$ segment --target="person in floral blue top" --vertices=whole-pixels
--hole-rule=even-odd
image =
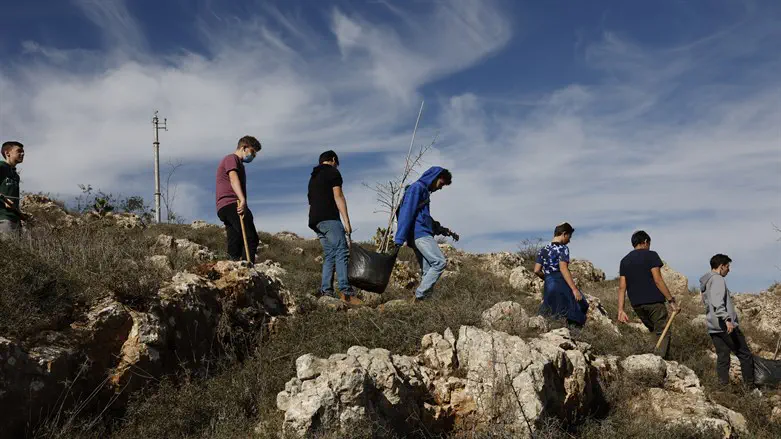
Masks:
[[[545,281],[544,287],[543,300],[539,310],[540,315],[566,318],[569,323],[581,327],[585,322],[588,305],[581,293],[575,285],[568,267],[570,262],[570,253],[567,245],[571,239],[574,229],[570,224],[565,222],[555,228],[553,241],[541,249],[537,256],[534,273]]]

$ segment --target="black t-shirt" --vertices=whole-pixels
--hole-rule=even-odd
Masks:
[[[628,296],[632,306],[654,303],[664,302],[665,298],[654,282],[651,269],[655,267],[661,268],[663,264],[662,260],[656,252],[650,250],[636,249],[629,253],[621,260],[620,267],[620,275],[626,278]]]
[[[316,227],[318,223],[328,220],[340,220],[340,214],[334,198],[333,187],[342,187],[343,181],[341,175],[335,167],[321,164],[313,169],[308,186],[308,198],[310,207],[309,216],[309,227],[313,230],[317,232]]]

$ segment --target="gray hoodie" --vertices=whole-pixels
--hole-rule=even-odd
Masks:
[[[700,278],[700,287],[702,294],[702,299],[705,306],[707,328],[709,333],[713,333],[726,332],[726,321],[730,321],[736,326],[738,326],[738,317],[734,307],[730,291],[727,288],[725,278],[711,270]]]

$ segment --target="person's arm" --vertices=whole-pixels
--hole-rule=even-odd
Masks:
[[[347,203],[341,186],[333,186],[333,193],[335,202],[340,213],[344,224],[345,231],[347,234],[351,234],[352,230],[348,212]]]
[[[727,333],[733,332],[734,326],[730,318],[726,308],[726,298],[727,292],[726,283],[723,277],[719,276],[714,276],[707,287],[710,304],[713,309],[713,313],[717,316],[718,319],[725,321],[727,328]]]
[[[397,229],[394,239],[394,243],[399,246],[403,245],[407,237],[414,226],[415,217],[417,212],[417,207],[421,198],[421,189],[418,184],[414,184],[407,189],[407,190],[399,210]]]
[[[559,264],[560,270],[567,284],[570,288],[573,294],[577,300],[582,300],[582,295],[578,289],[575,285],[574,281],[568,268],[569,263],[568,261],[560,260]]]
[[[230,170],[228,173],[232,189],[237,196],[239,201],[238,202],[237,211],[239,215],[243,215],[246,205],[246,199],[242,189],[240,180],[238,174],[236,170]]]
[[[460,239],[459,235],[448,228],[443,226],[437,221],[432,219],[433,223],[433,231],[435,236],[439,235],[452,237],[456,242]]]
[[[534,274],[539,278],[544,280],[543,266],[540,262],[536,262],[534,268]]]
[[[626,280],[626,276],[620,276],[619,280],[618,299],[618,312],[617,321],[621,323],[628,323],[629,321],[628,315],[624,311],[624,306],[626,294],[627,287]]]
[[[653,267],[651,270],[653,279],[655,284],[667,301],[671,304],[673,311],[678,310],[677,304],[675,298],[671,294],[662,276],[660,267]]]

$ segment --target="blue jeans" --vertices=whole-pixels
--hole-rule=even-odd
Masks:
[[[416,255],[422,271],[422,277],[421,282],[415,293],[417,298],[423,298],[431,294],[434,286],[441,276],[447,265],[447,260],[435,240],[433,236],[426,236],[415,239],[413,249]]]
[[[318,236],[324,252],[324,259],[322,273],[321,293],[334,296],[333,283],[333,273],[335,268],[337,276],[339,291],[346,296],[352,295],[353,292],[348,279],[348,267],[349,251],[344,228],[341,221],[337,220],[328,220],[317,223]]]

